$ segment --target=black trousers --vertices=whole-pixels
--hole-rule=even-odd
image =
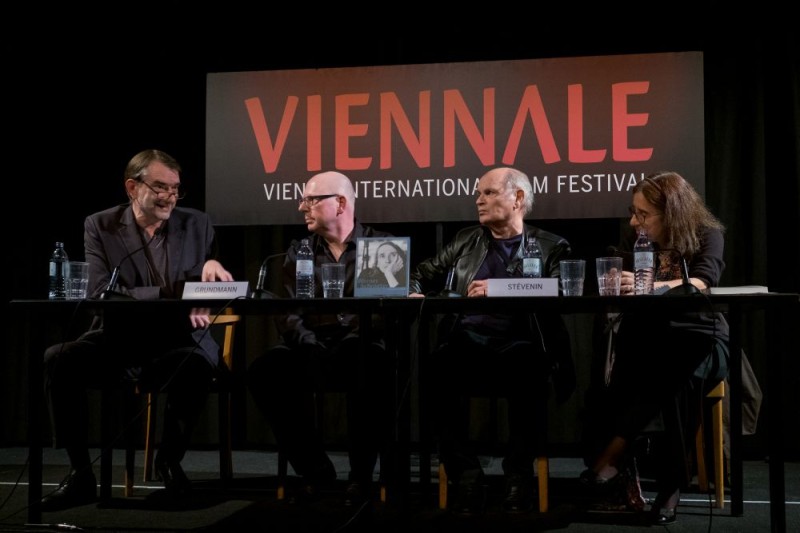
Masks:
[[[191,434],[200,412],[205,406],[212,381],[218,373],[210,364],[200,348],[193,345],[177,346],[162,339],[151,342],[148,352],[134,354],[131,349],[144,350],[140,343],[110,338],[99,329],[76,340],[57,344],[46,349],[44,357],[44,388],[50,411],[54,443],[54,447],[67,449],[72,457],[75,452],[81,453],[88,449],[89,412],[87,391],[93,389],[114,388],[136,379],[144,390],[167,392],[162,442],[158,454],[168,461],[181,461],[188,447]],[[140,367],[127,366],[137,358],[140,362]],[[191,338],[183,340],[191,343]]]
[[[668,320],[646,315],[641,317],[624,316],[614,342],[615,358],[607,386],[594,386],[586,398],[586,408],[584,414],[584,441],[587,465],[592,465],[595,458],[614,437],[621,437],[631,445],[644,436],[652,443],[648,451],[647,462],[654,464],[654,473],[660,491],[667,493],[686,486],[691,478],[687,457],[701,419],[704,396],[725,376],[716,374],[707,380],[697,376],[699,367],[711,357],[724,359],[724,350],[720,350],[720,340],[706,333],[673,327]],[[718,367],[726,371],[727,365],[724,360]]]
[[[315,424],[315,410],[314,393],[318,391],[340,391],[346,393],[347,438],[351,480],[366,483],[371,482],[379,454],[388,445],[395,416],[393,407],[394,382],[391,378],[391,365],[384,348],[378,344],[370,344],[368,353],[362,354],[359,338],[349,337],[344,340],[329,340],[324,348],[314,345],[291,348],[282,344],[274,347],[253,362],[248,371],[248,384],[252,397],[270,425],[279,448],[299,475],[310,481],[332,481],[337,475],[325,449],[325,445]]]
[[[533,461],[546,442],[546,423],[549,363],[542,352],[540,343],[529,341],[513,341],[455,333],[431,357],[431,380],[428,384],[435,411],[435,425],[439,441],[440,461],[444,464],[449,477],[457,480],[465,470],[481,469],[475,443],[469,439],[470,408],[469,397],[490,396],[506,397],[508,404],[508,419],[509,439],[503,462],[504,474],[533,475]]]

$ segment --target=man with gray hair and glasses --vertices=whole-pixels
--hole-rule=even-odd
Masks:
[[[180,464],[187,449],[196,418],[205,405],[212,381],[228,368],[220,362],[219,347],[207,330],[211,320],[207,310],[195,309],[187,316],[181,313],[146,316],[136,323],[123,325],[96,317],[89,330],[76,339],[50,346],[44,354],[44,380],[53,428],[54,446],[66,449],[70,464],[70,473],[57,489],[42,499],[42,511],[54,511],[96,501],[96,483],[88,448],[89,419],[86,390],[133,378],[146,390],[163,390],[168,393],[162,441],[155,460],[155,471],[171,496],[185,496],[191,484]],[[145,150],[135,155],[126,166],[123,182],[128,202],[87,216],[84,225],[85,258],[89,265],[89,298],[179,299],[185,281],[232,281],[233,277],[216,258],[216,242],[214,228],[208,215],[198,210],[176,206],[183,195],[180,166],[174,158],[160,150]]]

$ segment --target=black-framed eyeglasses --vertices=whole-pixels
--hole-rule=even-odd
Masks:
[[[628,210],[631,216],[635,216],[637,220],[640,224],[644,224],[648,216],[653,217],[658,216],[660,213],[651,214],[643,211],[639,211],[632,205],[628,206]]]
[[[180,184],[172,186],[157,182],[151,185],[140,178],[136,180],[147,186],[150,190],[156,194],[159,199],[167,199],[174,194],[176,200],[181,200],[186,196],[186,192]]]
[[[321,201],[328,198],[337,197],[341,195],[335,194],[326,194],[324,195],[314,195],[306,196],[300,199],[299,202],[302,205],[309,208],[314,206]]]

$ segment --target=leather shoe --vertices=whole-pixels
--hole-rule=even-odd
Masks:
[[[657,525],[667,525],[676,522],[677,516],[676,509],[660,508],[653,516],[653,523]]]
[[[484,478],[482,471],[467,471],[463,473],[459,482],[457,492],[456,498],[451,507],[451,511],[456,514],[463,516],[473,516],[482,515],[485,511],[487,496],[487,489],[483,482]]]
[[[485,511],[487,496],[486,487],[482,485],[474,484],[469,486],[463,485],[458,488],[458,495],[456,500],[451,507],[453,513],[464,516],[475,516],[482,515]]]
[[[665,496],[661,493],[658,494],[651,508],[652,522],[657,525],[666,525],[674,523],[677,519],[677,514],[676,510],[680,499],[680,490],[675,490],[674,492]]]
[[[344,506],[349,507],[359,506],[367,501],[370,497],[369,484],[366,484],[358,482],[350,482],[347,486],[345,492],[344,503],[343,501]]]
[[[504,511],[510,513],[526,513],[532,510],[533,506],[533,489],[532,491],[533,483],[532,479],[526,479],[522,476],[517,474],[512,474],[507,479],[505,496],[502,505]]]
[[[306,483],[295,491],[289,498],[288,503],[293,505],[298,504],[300,505],[313,503],[319,501],[321,498],[321,491],[317,484],[313,483]]]
[[[626,472],[620,471],[613,477],[609,479],[603,478],[599,476],[591,470],[586,470],[580,474],[580,484],[590,502],[590,508],[597,511],[608,511],[623,512],[628,511],[639,512],[644,510],[646,504],[642,496],[638,479],[630,477]]]
[[[41,510],[45,512],[54,511],[87,504],[95,502],[97,498],[97,486],[96,479],[91,470],[86,470],[81,472],[73,470],[54,492],[44,497],[41,501]]]
[[[178,462],[170,462],[157,457],[154,466],[156,479],[163,482],[166,490],[170,494],[174,496],[182,496],[188,494],[191,489],[191,483],[182,468]]]

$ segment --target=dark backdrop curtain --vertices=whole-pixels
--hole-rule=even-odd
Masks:
[[[734,32],[715,23],[698,28],[677,27],[668,32],[631,33],[623,29],[582,35],[570,29],[505,34],[497,30],[442,39],[367,31],[351,38],[307,31],[302,37],[313,54],[292,54],[259,31],[246,42],[187,28],[182,14],[174,21],[162,13],[158,24],[183,29],[149,38],[141,32],[141,19],[127,29],[116,22],[85,29],[70,23],[52,29],[39,25],[21,34],[8,49],[8,159],[13,167],[4,180],[7,204],[6,257],[14,258],[2,290],[7,300],[45,297],[47,260],[56,239],[65,241],[71,259],[83,260],[82,225],[85,215],[125,200],[121,176],[126,161],[141,148],[159,147],[176,156],[184,168],[184,180],[190,192],[184,204],[204,209],[205,77],[207,72],[528,58],[699,50],[704,52],[707,202],[727,226],[725,285],[761,284],[774,291],[799,292],[800,214],[800,44],[794,35],[757,37],[750,32]],[[25,342],[13,335],[4,321],[5,355],[0,363],[0,446],[25,443],[27,356]],[[224,262],[238,279],[255,280],[262,257],[284,249],[290,238],[304,230],[300,225],[271,228],[219,227]],[[569,237],[587,257],[617,239],[618,223],[593,224],[589,221],[550,221],[542,226]],[[433,234],[449,238],[458,223],[431,231],[430,225],[410,225],[397,232],[410,235],[419,259],[434,250]],[[798,358],[784,363],[786,405],[800,405],[800,392],[794,384]],[[785,423],[787,454],[800,456],[798,428]],[[764,383],[764,348],[754,344],[749,355],[759,379]],[[756,318],[749,327],[756,332],[765,325]],[[761,435],[757,434],[751,444],[758,452]],[[146,321],[131,328],[146,328]]]

